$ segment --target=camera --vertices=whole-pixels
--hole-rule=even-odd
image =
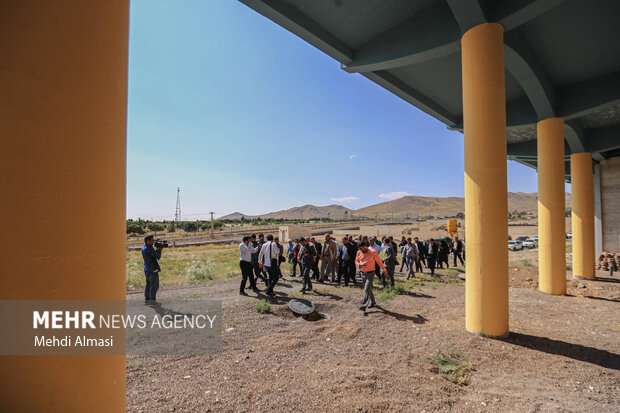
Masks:
[[[163,248],[167,248],[168,246],[168,241],[166,240],[159,239],[155,240],[154,244],[153,244],[156,249]]]

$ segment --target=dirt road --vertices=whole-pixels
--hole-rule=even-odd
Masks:
[[[317,286],[314,294],[308,296],[321,312],[328,313],[333,319],[310,322],[293,316],[287,308],[288,294],[299,290],[299,278],[288,278],[275,289],[279,292],[273,302],[273,314],[258,314],[255,308],[256,298],[239,296],[237,281],[215,286],[161,292],[161,299],[183,298],[224,300],[224,351],[214,356],[127,357],[127,408],[129,412],[292,412],[420,412],[443,411],[466,412],[490,411],[497,412],[620,412],[620,284],[616,280],[584,281],[585,288],[569,285],[569,295],[576,290],[598,291],[594,299],[583,296],[550,296],[529,288],[510,288],[511,336],[501,340],[480,338],[464,330],[464,286],[453,283],[427,283],[415,293],[401,295],[364,313],[358,309],[362,294],[360,289]],[[457,348],[469,356],[475,367],[466,386],[454,384],[440,377],[432,368],[431,359],[439,349]],[[528,287],[529,268],[511,266],[511,285]],[[139,295],[130,295],[127,299],[140,299]]]

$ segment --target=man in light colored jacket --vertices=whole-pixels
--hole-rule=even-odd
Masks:
[[[332,240],[330,234],[325,234],[325,240],[321,254],[322,263],[321,266],[320,278],[320,282],[324,282],[326,269],[329,265],[329,271],[331,274],[331,282],[335,282],[337,261],[338,255],[338,246],[335,241]]]
[[[407,244],[403,248],[403,256],[407,261],[408,271],[407,280],[415,276],[414,268],[413,266],[415,262],[419,259],[419,253],[417,245],[413,243],[411,237],[407,238]]]

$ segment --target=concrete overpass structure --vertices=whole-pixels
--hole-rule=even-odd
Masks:
[[[464,132],[467,239],[468,243],[466,328],[488,337],[508,334],[508,290],[506,158],[539,168],[540,278],[541,289],[554,295],[565,292],[564,229],[564,182],[567,177],[573,182],[574,274],[593,278],[595,212],[598,206],[602,248],[617,248],[620,163],[620,3],[613,0],[524,0],[520,1],[432,0],[243,0],[246,4],[339,61],[347,71],[361,74],[453,128]],[[1,272],[0,299],[31,300],[36,299],[125,300],[125,204],[127,68],[129,0],[86,1],[82,0],[4,0],[0,6],[0,123],[2,127],[0,160]],[[125,356],[1,356],[0,361],[0,400],[5,411],[71,411],[112,412],[125,410]]]
[[[564,220],[564,180],[572,181],[573,272],[576,277],[594,278],[594,250],[620,248],[620,229],[618,225],[620,161],[620,3],[616,1],[558,0],[489,1],[479,0],[368,0],[361,2],[341,0],[327,1],[299,0],[240,0],[245,4],[339,61],[343,70],[362,75],[446,124],[448,128],[464,132],[465,161],[466,236],[468,247],[466,302],[466,326],[469,331],[486,336],[502,336],[508,334],[508,274],[506,200],[506,159],[511,159],[537,169],[539,177],[540,290],[552,294],[565,294],[566,276]]]

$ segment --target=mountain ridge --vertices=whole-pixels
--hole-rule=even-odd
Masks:
[[[284,210],[276,211],[258,215],[250,215],[236,212],[217,218],[221,220],[238,220],[242,218],[249,220],[255,219],[259,217],[263,219],[308,219],[325,218],[340,219],[353,217],[378,218],[390,217],[399,218],[430,215],[437,216],[451,216],[465,212],[464,197],[426,197],[409,195],[397,199],[382,202],[355,210],[336,204],[317,206],[309,204],[294,207]],[[508,192],[508,211],[532,212],[537,215],[537,193]],[[571,193],[566,193],[566,208],[570,207],[571,201]]]

